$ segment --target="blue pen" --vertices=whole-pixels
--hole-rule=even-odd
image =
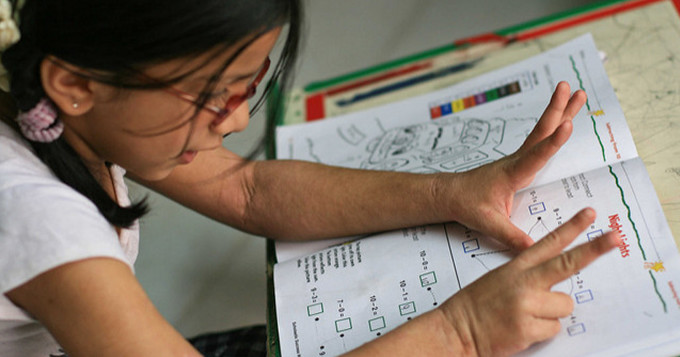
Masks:
[[[425,74],[378,88],[362,93],[357,94],[350,98],[339,100],[335,103],[339,106],[345,106],[390,92],[405,88],[434,79],[442,77],[468,69],[472,67],[482,60],[482,57],[474,60],[447,67]]]

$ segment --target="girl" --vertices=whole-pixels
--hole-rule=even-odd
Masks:
[[[187,341],[158,314],[132,274],[138,244],[137,221],[148,210],[144,202],[129,203],[123,174],[205,215],[248,232],[277,239],[316,239],[357,234],[455,220],[495,237],[518,250],[527,249],[514,260],[467,287],[438,308],[351,353],[358,355],[496,355],[516,352],[559,332],[559,318],[569,315],[573,303],[567,295],[549,292],[551,286],[577,271],[614,246],[618,240],[610,234],[564,254],[559,253],[595,218],[592,210],[583,211],[535,246],[526,234],[511,224],[508,216],[514,192],[527,185],[571,134],[571,119],[586,101],[583,91],[570,96],[569,85],[560,84],[539,123],[515,155],[464,174],[425,175],[353,170],[295,161],[253,161],[236,156],[221,146],[222,137],[246,128],[249,118],[248,102],[267,70],[285,87],[298,50],[302,11],[298,0],[96,0],[32,0],[3,2],[0,8],[0,44],[3,48],[2,62],[7,71],[9,93],[4,95],[0,132],[0,356],[142,356],[244,355],[264,348],[264,339],[250,341],[232,333]],[[269,53],[279,37],[284,43],[281,59],[270,64]]]

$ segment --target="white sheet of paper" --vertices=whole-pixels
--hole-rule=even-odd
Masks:
[[[648,349],[680,338],[680,258],[644,166],[638,158],[606,167],[520,192],[513,207],[513,222],[537,240],[587,206],[593,207],[599,214],[595,222],[573,244],[581,244],[613,228],[620,230],[626,243],[552,289],[571,295],[575,302],[575,309],[571,316],[561,320],[563,329],[555,338],[532,347],[526,354],[549,356],[648,354]],[[449,297],[484,274],[508,261],[511,257],[507,248],[478,233],[453,223],[408,229],[386,233],[336,246],[296,259],[277,264],[274,271],[277,319],[282,357],[297,356],[339,355],[387,332],[414,317],[435,308]]]
[[[573,120],[574,128],[571,138],[537,176],[533,184],[550,182],[566,176],[638,156],[621,108],[603,67],[592,37],[588,34],[532,58],[436,92],[360,112],[310,123],[277,127],[277,158],[303,160],[354,168],[418,172],[460,172],[480,166],[510,154],[520,147],[547,105],[558,81],[568,81],[573,90],[584,89],[589,96],[587,104]],[[512,84],[516,83],[520,90],[501,98],[490,101],[432,120],[431,109],[453,101]],[[282,261],[317,250],[323,243],[277,243],[277,259]]]

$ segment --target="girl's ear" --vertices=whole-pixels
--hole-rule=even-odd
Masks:
[[[42,84],[46,93],[59,109],[65,114],[71,116],[79,116],[85,113],[91,109],[94,102],[94,98],[92,88],[92,80],[76,74],[80,69],[51,56],[47,56],[42,62],[40,67]]]

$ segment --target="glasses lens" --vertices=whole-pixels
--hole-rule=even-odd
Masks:
[[[227,115],[233,111],[245,101],[250,99],[254,97],[257,91],[256,89],[259,84],[262,80],[268,70],[270,63],[269,57],[267,57],[261,68],[256,75],[250,82],[247,87],[244,93],[240,95],[235,95],[228,98],[224,106],[223,115]]]
[[[217,108],[222,108],[220,111],[214,110],[219,117],[224,118],[229,115],[244,102],[254,97],[257,91],[256,89],[257,85],[261,82],[269,67],[270,63],[269,57],[267,57],[261,68],[253,79],[248,84],[245,90],[242,94],[232,95],[230,96],[228,92],[226,92],[221,96],[211,101]]]

